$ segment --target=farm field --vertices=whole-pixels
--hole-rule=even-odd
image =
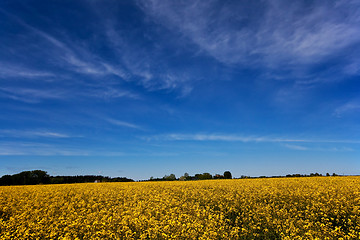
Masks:
[[[113,183],[97,183],[54,185],[16,186],[0,186],[0,239],[317,239],[360,239],[360,177],[313,177],[311,178],[279,178],[195,181]]]

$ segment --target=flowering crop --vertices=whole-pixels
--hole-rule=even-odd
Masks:
[[[260,179],[218,180],[179,182],[92,183],[80,184],[21,186],[8,186],[0,187],[0,239],[305,239],[360,239],[360,177],[315,177],[311,178],[282,178]]]

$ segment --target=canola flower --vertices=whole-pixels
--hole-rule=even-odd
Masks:
[[[24,186],[0,186],[0,239],[360,239],[360,177],[314,177],[312,178],[291,178],[216,180],[179,182],[92,183],[80,184]]]

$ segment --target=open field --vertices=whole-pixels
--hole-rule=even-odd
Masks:
[[[93,183],[60,185],[13,186],[0,187],[0,239],[172,239],[316,239],[360,239],[360,177],[314,177],[310,178],[254,179],[196,181],[178,182]]]

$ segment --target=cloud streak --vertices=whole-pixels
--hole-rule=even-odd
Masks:
[[[292,150],[303,151],[316,151],[333,152],[351,152],[355,150],[353,148],[345,147],[334,147],[330,148],[312,147],[307,147],[298,145],[290,144],[283,144],[283,146],[287,148]]]
[[[6,62],[1,62],[0,65],[0,78],[6,79],[11,78],[19,78],[36,79],[51,78],[55,76],[52,72],[41,71],[30,69],[12,64],[4,63]]]
[[[0,156],[88,156],[91,154],[86,150],[76,149],[65,147],[58,146],[54,146],[49,144],[38,143],[26,142],[7,142],[5,143],[0,143]]]
[[[110,123],[117,126],[129,128],[138,129],[142,129],[142,127],[138,125],[131,123],[123,121],[118,120],[111,118],[106,118],[105,120]]]
[[[213,141],[236,142],[245,142],[243,143],[252,142],[265,142],[272,143],[270,142],[279,143],[295,142],[310,143],[350,143],[359,144],[360,140],[337,140],[309,139],[285,138],[279,137],[255,136],[228,135],[224,134],[167,134],[165,135],[159,135],[146,138],[144,139],[148,140],[169,141]]]
[[[62,99],[67,98],[67,93],[62,90],[54,89],[39,89],[33,88],[11,87],[2,87],[4,88],[0,88],[0,97],[6,97],[11,99],[20,101],[28,103],[37,103],[44,99]]]
[[[83,86],[82,91],[76,91],[66,86],[59,86],[53,87],[51,84],[48,88],[24,87],[17,86],[7,87],[0,87],[0,97],[7,98],[14,100],[32,104],[39,103],[45,100],[67,100],[72,99],[78,97],[86,97],[97,98],[107,100],[115,99],[120,98],[139,99],[140,97],[136,94],[128,90],[125,90],[118,87],[97,85]]]
[[[4,137],[23,138],[67,138],[71,138],[74,137],[67,134],[52,131],[44,130],[18,130],[6,129],[2,129],[4,130],[0,130],[0,137]]]
[[[334,116],[338,117],[342,117],[346,114],[348,114],[360,112],[360,101],[358,100],[352,100],[336,108],[333,114]]]
[[[65,145],[53,144],[42,143],[36,142],[11,142],[0,142],[0,156],[110,156],[123,156],[126,154],[122,152],[112,151],[105,151],[102,149],[95,149],[90,150],[79,147],[74,147]]]

